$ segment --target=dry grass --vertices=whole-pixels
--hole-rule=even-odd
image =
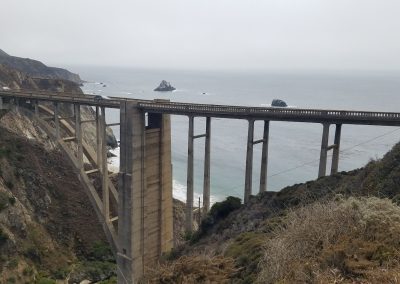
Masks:
[[[234,266],[234,259],[220,256],[214,256],[198,255],[196,256],[183,256],[176,260],[160,266],[155,269],[149,269],[146,274],[146,278],[141,282],[146,283],[171,283],[177,284],[182,283],[186,284],[205,283],[229,283],[229,280],[237,271]]]
[[[356,281],[363,281],[367,283],[396,283],[400,280],[386,281],[390,279],[398,279],[399,271],[398,267],[400,236],[400,208],[387,199],[371,198],[350,198],[343,200],[336,200],[323,203],[317,202],[311,205],[290,211],[283,222],[274,232],[272,238],[267,241],[265,248],[265,256],[261,264],[262,270],[258,279],[260,283],[340,283]]]

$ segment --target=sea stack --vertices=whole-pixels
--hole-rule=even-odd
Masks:
[[[175,88],[168,82],[164,80],[162,80],[160,84],[157,88],[154,89],[154,91],[163,91],[161,92],[169,91],[173,91],[177,89]]]
[[[272,104],[271,102],[271,106],[276,107],[287,107],[287,105],[285,101],[278,99],[273,99]]]

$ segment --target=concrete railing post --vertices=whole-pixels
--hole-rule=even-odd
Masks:
[[[318,177],[322,177],[326,175],[327,158],[328,146],[329,134],[329,130],[330,124],[326,123],[324,123],[323,126],[323,130],[321,146],[320,157],[319,170]]]
[[[187,172],[187,189],[186,212],[186,232],[192,232],[193,228],[193,205],[194,191],[193,184],[194,162],[194,153],[193,149],[194,139],[194,117],[189,115],[188,141],[188,149]]]
[[[204,172],[203,193],[203,202],[204,212],[208,212],[210,208],[210,159],[211,137],[211,117],[207,117],[206,120],[206,127],[205,146],[204,167]]]
[[[336,124],[334,143],[333,154],[332,159],[331,174],[334,174],[338,172],[339,157],[340,149],[341,132],[342,124]]]
[[[245,182],[244,203],[247,203],[252,193],[252,178],[253,156],[253,151],[254,129],[254,120],[248,120],[249,125],[248,126],[248,133],[247,146],[246,161]]]
[[[269,128],[270,122],[268,121],[264,121],[263,141],[262,148],[261,164],[260,183],[260,193],[266,191],[267,189],[267,181],[268,161],[268,153],[269,133]]]

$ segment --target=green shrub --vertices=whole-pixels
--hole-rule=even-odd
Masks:
[[[9,204],[13,206],[15,204],[16,200],[14,196],[12,196],[8,198]]]
[[[6,283],[9,284],[11,284],[16,283],[16,279],[13,277],[9,277],[11,278],[8,278]]]
[[[32,276],[34,272],[32,267],[26,267],[22,270],[24,271],[22,272],[24,276]]]
[[[7,181],[5,182],[6,188],[7,186],[10,190],[13,189],[14,185],[12,181]]]
[[[8,207],[9,200],[8,199],[9,197],[7,193],[1,192],[0,193],[0,212]]]
[[[109,261],[113,261],[114,259],[111,248],[107,243],[101,242],[95,242],[91,248],[90,254],[90,258],[94,260]]]
[[[49,278],[43,277],[39,278],[36,282],[36,284],[56,284],[56,281]]]
[[[202,221],[197,232],[188,234],[185,235],[185,239],[190,241],[192,244],[196,242],[203,236],[208,233],[209,230],[218,222],[222,220],[229,215],[229,213],[238,209],[241,207],[241,199],[236,197],[229,196],[227,199],[221,202],[216,202],[211,208],[209,212]]]
[[[11,149],[3,147],[1,147],[0,150],[0,158],[4,157],[8,157],[6,158],[10,157],[11,151]]]
[[[221,202],[217,202],[211,207],[209,215],[213,216],[217,220],[225,217],[230,213],[235,210],[240,208],[241,206],[241,199],[236,197],[230,196],[225,199],[227,200]]]
[[[17,268],[18,264],[18,259],[16,258],[11,259],[8,263],[7,266],[7,267],[12,270],[13,269]]]
[[[0,228],[0,247],[6,243],[8,239],[8,235],[2,231],[4,230]]]

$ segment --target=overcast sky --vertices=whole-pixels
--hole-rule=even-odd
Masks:
[[[0,48],[12,55],[34,58],[52,65],[68,64],[145,67],[149,68],[234,69],[400,69],[400,0],[157,0],[1,0],[0,33]]]

